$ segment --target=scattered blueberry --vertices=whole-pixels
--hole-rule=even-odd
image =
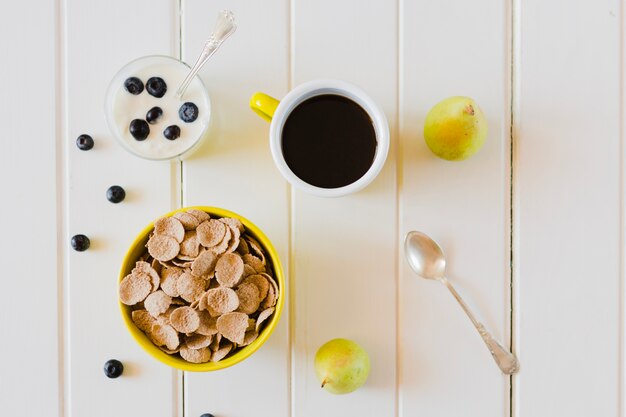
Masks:
[[[199,417],[214,417],[214,415],[209,413],[204,413],[206,414],[203,414]]]
[[[134,95],[138,95],[144,90],[144,86],[142,82],[139,78],[135,77],[131,77],[127,79],[126,79],[124,83],[124,87],[129,93]]]
[[[109,202],[117,204],[124,200],[125,196],[126,196],[125,191],[123,188],[117,185],[113,185],[107,189],[106,196],[106,197]]]
[[[163,97],[167,90],[167,86],[165,82],[162,78],[158,77],[151,77],[146,84],[146,88],[149,94],[155,97],[159,98]]]
[[[112,359],[107,361],[104,365],[104,371],[105,375],[109,378],[116,378],[122,375],[124,369],[123,365],[120,361],[115,359]]]
[[[146,121],[150,124],[155,124],[158,120],[163,114],[163,110],[159,107],[153,107],[147,112],[146,117]]]
[[[130,122],[129,129],[131,134],[136,140],[141,141],[145,140],[150,133],[150,129],[147,122],[143,120],[139,119],[135,119]]]
[[[76,235],[71,238],[71,245],[74,250],[81,252],[86,250],[89,249],[90,245],[90,241],[88,237],[84,235],[80,234]]]
[[[93,148],[94,144],[94,142],[93,138],[89,135],[85,134],[81,134],[76,140],[76,145],[80,150],[87,151]]]
[[[166,128],[163,133],[166,139],[173,140],[177,139],[180,135],[181,131],[179,127],[175,125],[171,125]]]
[[[179,111],[179,115],[180,119],[187,123],[190,123],[194,121],[198,118],[199,111],[197,106],[193,103],[187,102],[180,107]]]

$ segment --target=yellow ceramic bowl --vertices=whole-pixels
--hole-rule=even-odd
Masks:
[[[119,302],[122,316],[128,330],[132,336],[143,349],[154,358],[165,364],[181,370],[198,372],[213,371],[226,368],[242,361],[250,356],[266,342],[278,324],[285,303],[285,279],[278,255],[270,241],[255,225],[245,218],[235,213],[220,208],[200,206],[182,208],[168,213],[160,217],[171,216],[178,212],[190,209],[197,209],[207,212],[213,217],[231,217],[239,219],[245,227],[247,233],[253,236],[262,246],[273,269],[280,292],[273,316],[265,326],[258,338],[249,345],[238,349],[235,353],[220,361],[197,364],[188,362],[179,357],[167,354],[154,345],[142,331],[136,327],[131,318],[131,308]],[[126,253],[122,265],[118,282],[131,272],[137,259],[146,251],[145,245],[155,224],[150,222],[137,236]]]

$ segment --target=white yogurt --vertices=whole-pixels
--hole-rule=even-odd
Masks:
[[[162,56],[148,56],[133,61],[121,69],[112,80],[107,93],[105,112],[109,128],[123,147],[135,155],[148,159],[161,160],[179,157],[195,148],[200,142],[208,127],[210,118],[210,100],[202,82],[197,75],[189,85],[182,99],[175,98],[175,93],[189,71],[189,66],[173,58]],[[154,107],[160,107],[164,113],[155,124],[148,124],[150,132],[146,139],[139,141],[132,136],[129,131],[130,122],[135,119],[145,120],[147,111]],[[165,95],[160,98],[150,95],[145,88],[146,81],[152,77],[161,77],[168,87]],[[195,121],[188,123],[180,119],[179,110],[184,102],[193,102],[198,108],[198,117]],[[124,87],[124,81],[130,77],[138,77],[144,85],[144,89],[139,95],[130,94]],[[174,140],[167,140],[162,132],[170,125],[176,125],[181,129],[180,137]]]

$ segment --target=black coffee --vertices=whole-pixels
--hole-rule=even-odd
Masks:
[[[294,174],[307,183],[322,188],[339,188],[353,183],[362,177],[369,169],[373,162],[377,145],[375,130],[371,119],[365,110],[351,100],[339,95],[327,94],[310,98],[299,104],[289,115],[284,125],[282,133],[282,151],[287,164]]]

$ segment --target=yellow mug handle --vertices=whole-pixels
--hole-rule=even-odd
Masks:
[[[280,101],[266,94],[260,92],[256,92],[251,98],[249,103],[252,110],[265,120],[271,122],[272,118]]]

